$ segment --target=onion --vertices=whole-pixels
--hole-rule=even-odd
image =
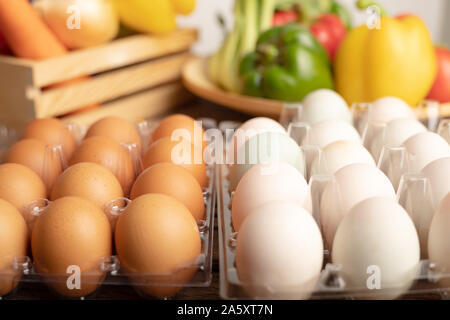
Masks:
[[[117,36],[119,29],[119,18],[112,0],[35,0],[33,4],[49,27],[66,47],[70,49],[79,49],[99,45],[108,42]]]

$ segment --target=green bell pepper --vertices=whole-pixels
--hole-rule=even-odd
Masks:
[[[243,83],[242,93],[247,95],[292,102],[301,101],[309,92],[322,88],[333,89],[333,80],[330,62],[327,54],[323,48],[306,28],[295,23],[270,29],[260,35],[257,42],[257,48],[255,52],[250,53],[243,58],[240,65],[240,73]]]

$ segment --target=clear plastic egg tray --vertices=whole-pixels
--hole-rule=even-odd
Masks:
[[[346,284],[340,266],[331,263],[331,255],[325,242],[324,251],[323,267],[315,289],[312,293],[298,292],[296,296],[288,287],[287,292],[276,292],[269,288],[263,288],[265,292],[273,292],[272,298],[293,298],[306,296],[313,299],[384,299],[388,296],[397,295],[399,299],[450,299],[450,287],[446,287],[442,282],[450,283],[450,270],[443,269],[423,257],[418,264],[413,281],[407,289],[394,287],[370,290],[366,288],[349,288]],[[233,193],[230,189],[229,168],[227,164],[216,165],[216,184],[219,239],[220,279],[220,296],[224,299],[260,299],[261,297],[251,296],[245,291],[246,284],[241,282],[235,262],[235,253],[238,234],[233,228],[232,221],[231,205]],[[397,183],[396,189],[398,202],[404,207],[415,223],[417,229],[425,229],[428,233],[429,221],[424,226],[421,219],[417,219],[418,215],[425,216],[433,215],[435,208],[432,203],[433,194],[426,177],[417,172],[399,171],[394,161],[386,161],[386,156],[381,156],[377,167],[385,172],[393,184]],[[331,180],[332,176],[320,174],[315,175],[311,174],[311,162],[322,150],[302,144],[307,133],[308,126],[296,120],[301,106],[291,105],[286,105],[282,113],[280,123],[288,128],[288,134],[297,141],[303,150],[306,171],[305,175],[310,182],[313,215],[320,228],[320,203],[322,194],[326,185]],[[421,107],[428,116],[420,121],[431,131],[436,132],[450,143],[449,119],[438,119],[436,107],[432,102]],[[367,105],[358,105],[353,107],[354,126],[358,128]],[[223,128],[239,128],[239,123],[226,122],[218,125]],[[363,141],[374,127],[370,123],[360,130],[364,132]],[[291,129],[296,126],[299,130],[295,133]],[[385,154],[391,146],[385,146]],[[400,296],[395,293],[402,292]]]
[[[138,294],[145,298],[154,298],[140,288],[147,287],[158,287],[169,288],[185,288],[210,287],[212,280],[212,266],[216,200],[215,185],[215,165],[210,163],[207,167],[208,186],[202,190],[205,206],[205,218],[198,222],[201,241],[201,253],[194,261],[181,265],[169,274],[151,274],[131,272],[125,269],[121,264],[113,249],[113,255],[101,259],[95,269],[81,272],[79,280],[72,277],[74,270],[68,269],[66,274],[48,274],[39,270],[33,262],[30,247],[28,250],[29,256],[14,257],[12,264],[0,271],[0,299],[13,299],[24,296],[21,291],[23,286],[27,283],[27,290],[34,290],[29,285],[38,284],[46,284],[49,290],[64,299],[95,299],[99,291],[109,290],[112,286],[116,287],[125,286],[134,288]],[[31,226],[39,215],[45,214],[45,209],[51,201],[44,199],[38,199],[30,204],[24,213],[28,226]],[[105,204],[104,211],[108,218],[116,219],[131,201],[126,198],[119,198]],[[0,151],[5,152],[17,139],[16,133],[3,126],[0,130],[1,137],[0,142]],[[137,124],[142,135],[144,145],[148,144],[150,134],[155,127],[155,123],[146,121]],[[87,129],[74,125],[70,129],[78,141],[81,141]],[[63,292],[74,284],[74,294],[61,294],[54,290],[55,286],[63,288]],[[87,295],[81,295],[77,293],[76,281],[79,281],[80,289],[94,287]],[[215,121],[211,119],[200,119],[210,126],[216,126]],[[189,281],[184,281],[186,274],[193,275]],[[173,296],[166,297],[176,299],[180,291]],[[61,154],[60,145],[57,151],[57,156]]]

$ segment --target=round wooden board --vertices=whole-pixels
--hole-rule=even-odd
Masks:
[[[182,71],[182,77],[183,83],[188,90],[200,97],[207,100],[230,108],[239,111],[253,115],[271,117],[276,119],[280,117],[284,102],[276,100],[257,98],[227,92],[217,86],[208,78],[206,69],[207,59],[192,57],[185,64]],[[445,118],[450,117],[450,103],[442,104],[439,111],[440,117]],[[416,109],[419,119],[424,119],[428,118],[428,114],[422,109]]]
[[[206,69],[207,60],[193,57],[187,61],[183,68],[182,75],[183,83],[187,89],[196,95],[207,100],[230,108],[239,111],[253,115],[273,117],[274,118],[278,118],[281,113],[284,103],[281,101],[257,98],[237,94],[224,91],[209,80]]]

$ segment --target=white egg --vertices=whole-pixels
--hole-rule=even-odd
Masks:
[[[434,161],[429,164],[422,170],[422,174],[427,178],[431,187],[431,191],[433,200],[433,204],[436,209],[442,200],[450,191],[450,156],[445,158],[439,159]]]
[[[321,89],[312,92],[306,96],[302,102],[302,109],[300,121],[308,123],[311,125],[328,120],[337,120],[346,122],[352,125],[352,114],[346,102],[339,94],[332,90],[326,89]]]
[[[297,203],[309,211],[311,211],[311,202],[308,184],[302,174],[294,167],[284,162],[281,162],[272,164],[277,166],[276,170],[268,174],[264,173],[264,165],[256,165],[247,172],[240,181],[237,187],[232,200],[232,218],[234,229],[239,232],[240,227],[247,216],[256,208],[266,203],[274,201],[287,201]]]
[[[375,159],[378,160],[381,154],[383,147],[387,145],[392,146],[401,146],[406,140],[415,135],[419,133],[426,132],[427,130],[425,126],[417,120],[413,119],[405,118],[407,119],[397,119],[389,122],[385,128],[376,134],[371,144],[370,150]]]
[[[311,176],[317,174],[328,174],[332,175],[340,169],[348,165],[358,163],[365,163],[375,167],[376,165],[372,156],[361,144],[350,141],[336,141],[326,146],[312,162],[311,172]]]
[[[238,234],[236,248],[236,265],[239,277],[248,295],[253,298],[280,299],[307,299],[314,289],[320,275],[323,259],[323,243],[319,228],[310,213],[297,204],[293,203],[276,201],[264,205],[254,210],[243,223]]]
[[[450,268],[450,192],[442,201],[436,213],[433,218],[429,231],[428,246],[429,260],[436,265],[436,271],[442,274],[447,274],[447,276],[441,279],[438,283],[444,288],[450,288],[450,277],[448,276]]]
[[[286,131],[283,126],[276,121],[272,119],[264,117],[258,117],[249,120],[242,124],[235,132],[231,141],[233,142],[233,153],[236,158],[236,152],[247,140],[256,135],[265,132],[276,132],[286,134]]]
[[[377,100],[373,102],[371,110],[369,112],[369,120],[376,122],[383,122],[387,123],[393,120],[401,118],[405,118],[416,119],[415,114],[410,106],[404,101],[396,97],[385,97]]]
[[[361,122],[358,127],[359,132],[362,133],[367,125],[374,124],[388,123],[396,119],[406,118],[411,119],[416,119],[416,115],[412,109],[407,103],[400,99],[395,97],[385,97],[380,99],[379,99],[372,103],[369,108],[362,116]]]
[[[249,120],[243,123],[239,128],[240,129],[245,131],[246,130],[252,129],[258,131],[258,130],[271,131],[276,132],[285,133],[285,129],[276,121],[270,118],[264,117],[257,117]]]
[[[422,132],[411,137],[404,142],[403,146],[406,148],[408,156],[408,170],[411,172],[419,172],[427,165],[435,160],[446,157],[450,157],[450,145],[440,136],[431,132]]]
[[[230,166],[229,178],[230,182],[230,190],[234,191],[244,174],[256,164],[264,164],[265,173],[267,174],[275,171],[278,167],[271,164],[281,161],[289,163],[296,168],[303,175],[305,166],[303,152],[296,142],[291,138],[284,134],[276,132],[265,132],[252,137],[237,151],[237,163]]]
[[[413,223],[407,213],[394,199],[386,198],[371,198],[357,204],[343,220],[337,231],[332,250],[332,263],[343,266],[341,271],[348,289],[367,294],[366,298],[383,299],[394,299],[406,291],[412,284],[417,273],[420,259],[420,252],[418,236]]]
[[[328,145],[334,142],[339,141],[350,141],[362,144],[361,138],[355,128],[346,122],[333,120],[323,121],[312,126],[304,143],[311,145],[317,146],[323,149]]]
[[[345,217],[354,205],[366,199],[374,197],[386,197],[395,200],[396,194],[392,185],[389,180],[382,171],[372,165],[366,164],[351,164],[337,171],[330,182],[328,183],[323,192],[320,205],[320,219],[324,236],[330,248],[332,247],[336,231],[343,218]]]

